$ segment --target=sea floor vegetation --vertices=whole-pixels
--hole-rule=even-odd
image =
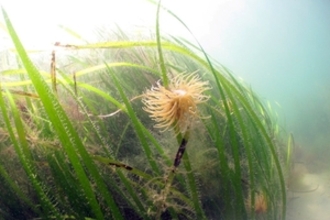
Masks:
[[[3,11],[7,28],[14,45],[17,64],[13,67],[1,71],[0,120],[0,215],[5,219],[285,219],[286,191],[285,177],[290,166],[290,147],[284,144],[275,113],[250,88],[240,81],[226,68],[209,57],[201,47],[178,37],[161,34],[161,22],[157,18],[155,34],[149,33],[144,40],[135,40],[119,29],[115,32],[101,35],[99,42],[75,45],[57,42],[51,58],[41,63],[24,48],[7,14]],[[157,14],[170,12],[158,7]]]

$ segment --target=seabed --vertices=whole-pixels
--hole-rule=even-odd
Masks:
[[[304,179],[304,184],[311,190],[303,192],[288,192],[287,209],[287,213],[286,220],[330,220],[330,172],[324,172],[322,173],[313,174],[309,173],[305,174]]]

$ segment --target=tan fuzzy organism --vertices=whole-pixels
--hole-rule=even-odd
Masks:
[[[265,194],[263,191],[261,192],[256,193],[255,198],[253,209],[255,214],[256,214],[257,219],[263,218],[266,213],[267,213],[268,209],[267,199]],[[251,202],[251,194],[246,202],[247,208],[249,210],[251,210],[252,207]]]
[[[205,102],[210,98],[202,93],[210,88],[207,81],[201,81],[200,77],[197,74],[193,73],[191,74],[180,74],[172,78],[167,88],[162,85],[158,82],[156,86],[146,91],[143,100],[145,107],[143,108],[146,112],[150,113],[150,117],[158,123],[154,127],[163,129],[163,131],[173,128],[178,132],[185,133],[198,114],[197,107],[198,104]]]
[[[262,214],[267,212],[267,207],[268,209],[267,202],[266,198],[264,194],[265,193],[260,193],[256,195],[255,200],[255,213],[258,214]]]

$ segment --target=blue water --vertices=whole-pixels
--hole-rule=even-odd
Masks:
[[[201,36],[201,41],[206,50],[214,57],[233,71],[236,75],[241,77],[266,100],[277,102],[282,106],[278,110],[288,131],[293,132],[297,140],[307,147],[319,148],[322,144],[328,146],[330,139],[330,93],[329,89],[330,77],[330,25],[329,1],[251,1],[241,1],[241,7],[232,13],[234,18],[226,18],[225,9],[218,8],[214,14],[214,19],[209,20],[209,34]]]

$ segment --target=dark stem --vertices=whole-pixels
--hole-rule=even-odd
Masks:
[[[176,155],[176,157],[174,161],[174,167],[176,168],[178,167],[180,163],[186,148],[186,146],[188,142],[185,138],[183,138],[180,145]]]
[[[51,74],[52,88],[55,94],[57,95],[56,80],[56,70],[55,55],[55,50],[53,50],[51,56]]]

